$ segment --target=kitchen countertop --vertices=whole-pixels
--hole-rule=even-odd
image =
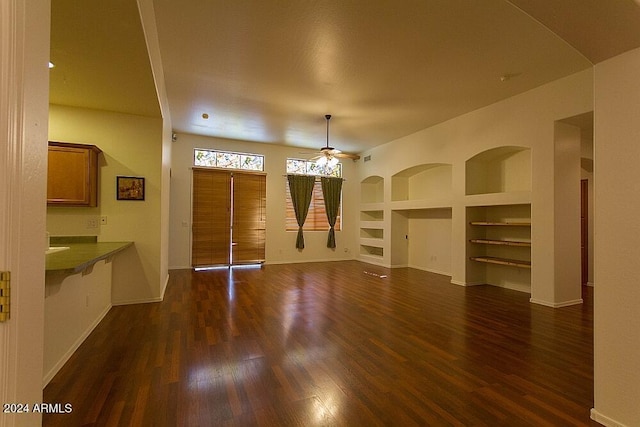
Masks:
[[[81,243],[62,242],[54,245],[57,246],[66,246],[70,249],[56,252],[45,255],[47,272],[63,272],[72,274],[81,272],[101,260],[106,259],[119,252],[133,245],[133,242],[103,242]]]

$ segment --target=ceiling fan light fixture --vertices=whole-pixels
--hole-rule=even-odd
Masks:
[[[335,149],[329,145],[329,122],[331,118],[330,114],[325,115],[327,132],[326,133],[326,145],[321,150],[322,154],[315,162],[317,166],[323,170],[327,175],[331,174],[334,167],[339,163],[338,159],[334,157],[334,153]]]

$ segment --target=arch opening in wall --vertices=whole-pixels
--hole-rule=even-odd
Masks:
[[[370,176],[361,181],[361,203],[380,203],[384,201],[384,179],[380,176]]]
[[[433,163],[429,164],[423,164],[411,167],[394,174],[391,179],[392,180],[391,199],[393,201],[436,199],[446,197],[451,194],[452,184],[452,165],[443,163]]]
[[[513,146],[503,146],[481,152],[467,160],[465,166],[466,195],[531,191],[531,149],[527,147]]]

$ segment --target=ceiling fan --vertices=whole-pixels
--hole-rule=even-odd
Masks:
[[[308,160],[313,161],[320,166],[333,168],[338,162],[338,158],[346,158],[354,160],[358,160],[360,156],[356,154],[344,153],[337,149],[333,147],[329,146],[329,123],[331,118],[330,114],[325,115],[327,130],[327,136],[326,145],[320,149],[320,152],[315,156]]]

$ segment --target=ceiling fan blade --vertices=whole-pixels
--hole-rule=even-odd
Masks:
[[[336,153],[334,156],[338,158],[345,158],[349,159],[356,160],[360,159],[360,156],[356,154],[349,153],[345,153],[339,152],[341,153]]]

